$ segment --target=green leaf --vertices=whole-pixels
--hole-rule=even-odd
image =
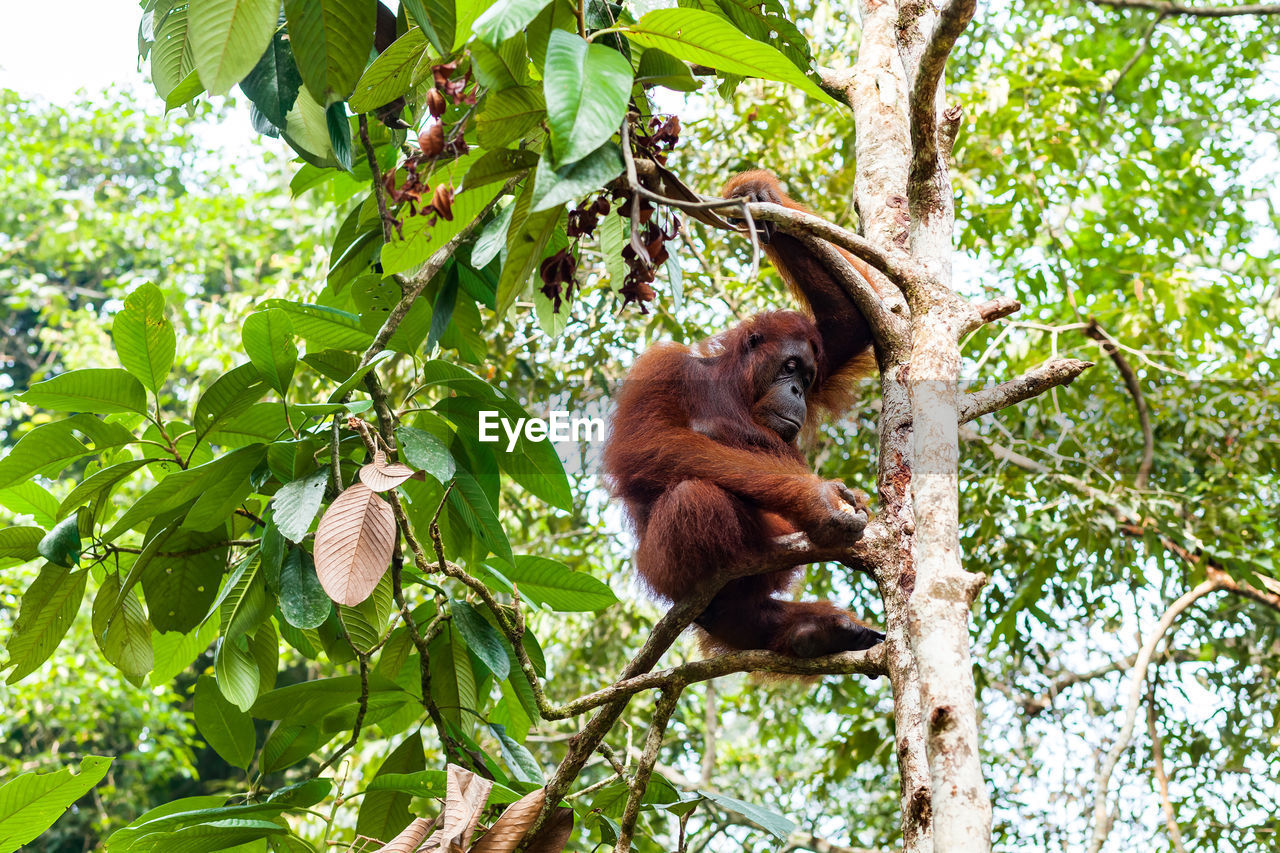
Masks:
[[[469,729],[473,716],[470,711],[478,710],[475,676],[465,642],[457,628],[450,622],[448,627],[440,632],[429,644],[429,655],[430,685],[432,696],[446,721],[459,728],[465,724]]]
[[[168,13],[156,31],[155,42],[151,50],[151,79],[160,98],[167,101],[170,94],[196,69],[190,42],[188,20],[189,6],[179,4]]]
[[[501,635],[468,602],[460,600],[451,600],[453,622],[464,639],[468,647],[493,674],[499,681],[507,678],[510,672],[510,664]]]
[[[386,104],[407,93],[410,88],[430,73],[430,64],[422,62],[428,54],[427,40],[423,30],[415,27],[399,38],[371,63],[360,78],[349,101],[349,106],[353,113],[364,113]],[[425,70],[415,74],[421,64]]]
[[[475,188],[496,182],[504,182],[512,178],[524,175],[539,162],[535,152],[524,149],[501,149],[487,151],[467,172],[463,183],[464,187]],[[541,99],[541,93],[534,89],[537,94]],[[495,146],[485,145],[487,149]],[[477,116],[477,123],[481,119]]]
[[[372,838],[391,839],[408,825],[414,817],[409,808],[412,797],[408,794],[387,790],[377,790],[366,793],[361,804],[356,826],[356,834]],[[420,733],[416,731],[401,742],[382,763],[374,775],[374,779],[389,774],[402,774],[422,771],[425,766],[424,748]]]
[[[328,112],[304,85],[299,89],[292,108],[287,115],[281,134],[286,141],[308,164],[325,169],[337,168],[339,164],[330,139]]]
[[[577,34],[553,29],[548,43],[544,81],[544,89],[552,147],[557,162],[562,165],[575,162],[598,148],[618,130],[626,110],[632,84],[632,68],[618,51],[598,43],[589,44]]]
[[[47,527],[53,526],[56,519],[60,517],[58,501],[48,490],[33,480],[26,480],[0,490],[0,505],[16,515],[31,515],[37,524]]]
[[[57,518],[65,517],[69,512],[94,501],[100,497],[109,494],[111,489],[122,480],[142,467],[152,464],[157,460],[147,459],[128,461],[99,470],[78,484],[63,500],[56,510]]]
[[[116,314],[112,326],[112,336],[117,355],[125,369],[140,381],[145,388],[157,394],[171,370],[176,349],[176,335],[165,315],[165,305],[163,295],[158,287],[151,283],[144,283],[126,297],[123,310]]]
[[[228,557],[227,536],[225,528],[202,532],[170,528],[151,532],[148,541],[154,536],[157,540],[151,555],[144,563],[146,548],[131,571],[139,573],[151,621],[157,630],[187,633],[202,622],[217,595]]]
[[[481,146],[487,150],[500,149],[509,143],[522,137],[546,117],[546,103],[542,91],[532,86],[515,86],[487,94],[475,119],[477,138]],[[468,187],[481,186],[482,182],[476,182]]]
[[[563,213],[562,209],[551,209],[532,214],[528,213],[533,188],[529,186],[517,199],[511,227],[507,241],[507,256],[503,266],[497,293],[497,313],[499,317],[504,316],[524,290],[530,278],[543,256],[543,251],[561,220]]]
[[[282,309],[288,313],[296,334],[308,342],[309,346],[317,349],[364,350],[373,342],[373,335],[362,328],[358,315],[331,307],[272,299],[265,303],[265,307]]]
[[[164,100],[166,111],[173,110],[190,102],[205,90],[200,80],[198,73],[193,70],[175,87],[169,93]]]
[[[300,629],[314,628],[324,623],[332,608],[332,602],[320,584],[311,555],[303,548],[291,547],[286,555],[281,568],[279,607],[288,624]]]
[[[395,432],[404,461],[416,469],[422,470],[442,484],[447,483],[455,474],[456,464],[447,446],[432,434],[415,428],[402,426],[397,428]]]
[[[102,414],[126,412],[146,413],[147,409],[146,393],[142,385],[126,370],[115,368],[87,368],[67,372],[33,385],[17,399],[35,407],[53,410]]]
[[[74,567],[78,562],[81,548],[78,518],[73,515],[59,522],[40,542],[38,548],[39,554],[53,564],[67,568]]]
[[[424,31],[439,56],[447,55],[453,51],[456,20],[456,14],[453,0],[403,0],[402,5],[406,10],[410,19]]]
[[[148,681],[153,686],[167,685],[180,673],[186,670],[202,653],[206,651],[217,637],[218,627],[213,621],[209,621],[197,630],[185,633],[173,632],[163,633],[155,630],[152,635],[152,643],[154,662]]]
[[[284,536],[292,542],[301,542],[305,537],[321,506],[328,479],[328,472],[321,468],[305,478],[287,483],[279,489],[273,499],[274,515],[277,527]]]
[[[54,422],[40,425],[21,437],[6,456],[0,460],[0,490],[38,475],[54,477],[71,463],[86,456],[99,453],[112,447],[133,443],[135,439],[132,433],[117,424],[106,423],[90,415],[80,414]],[[83,435],[88,443],[76,438],[75,433]]]
[[[519,33],[526,27],[551,0],[498,0],[475,19],[470,30],[484,43],[495,48],[503,42]]]
[[[282,395],[286,393],[291,383],[298,356],[298,350],[293,337],[293,327],[287,312],[278,308],[271,308],[265,311],[253,313],[245,321],[242,327],[242,346],[262,379],[272,388]]]
[[[241,560],[239,565],[226,582],[214,606],[218,611],[222,628],[223,643],[233,643],[253,632],[270,614],[275,606],[267,592],[259,555],[255,550]]]
[[[455,197],[453,207],[454,220],[438,220],[433,224],[429,224],[425,216],[409,217],[403,226],[403,236],[397,235],[383,248],[381,259],[384,275],[404,272],[425,262],[436,252],[477,219],[498,194],[501,186],[492,185],[481,188],[460,190]]]
[[[283,0],[292,49],[304,83],[323,106],[345,99],[350,95],[364,68],[373,45],[376,16],[376,0]]]
[[[23,595],[18,616],[7,641],[8,665],[13,667],[6,680],[7,684],[14,684],[43,664],[55,650],[66,633],[79,608],[86,585],[87,571],[73,571],[61,566],[46,564]]]
[[[545,785],[545,777],[541,768],[529,750],[510,736],[503,725],[489,724],[488,728],[498,741],[504,760],[512,774],[518,781],[538,785]]]
[[[267,120],[277,129],[284,129],[286,122],[286,117],[295,104],[301,84],[301,77],[294,60],[288,36],[283,26],[276,26],[269,44],[251,71],[240,82],[241,89]],[[283,14],[276,21],[283,21]]]
[[[636,73],[636,82],[646,85],[660,85],[678,91],[686,92],[698,89],[702,85],[693,75],[688,65],[665,52],[654,47],[643,51]]]
[[[234,642],[223,640],[219,643],[214,662],[214,670],[218,688],[231,704],[244,711],[248,711],[258,696],[261,676],[256,660],[248,649],[246,638]]]
[[[275,29],[279,7],[279,0],[197,0],[189,5],[189,36],[192,54],[203,85],[212,95],[226,95],[233,85],[250,72],[268,47]]]
[[[502,253],[506,247],[511,223],[514,217],[516,205],[508,204],[481,229],[472,246],[470,261],[477,268],[485,267]]]
[[[338,605],[339,616],[347,632],[352,646],[360,652],[370,652],[378,646],[394,605],[391,573],[386,573],[381,578],[368,597],[356,605]]]
[[[520,593],[532,600],[561,612],[597,611],[616,603],[617,597],[607,585],[589,574],[573,571],[560,562],[540,556],[522,555],[515,557],[512,565],[500,567],[501,574],[518,585]]]
[[[208,530],[223,523],[248,492],[249,475],[262,459],[266,449],[261,445],[250,445],[202,465],[169,474],[125,511],[103,538],[111,541],[139,522],[194,501],[193,515],[187,527],[197,530]]]
[[[20,526],[0,529],[0,560],[15,559],[25,562],[34,559],[39,556],[38,545],[46,533],[40,528],[31,526]]]
[[[614,142],[606,142],[601,147],[574,163],[554,169],[546,157],[540,162],[536,175],[531,210],[535,212],[562,206],[587,194],[598,191],[624,171],[624,165],[621,150]]]
[[[13,851],[34,840],[53,824],[65,811],[104,778],[112,762],[113,758],[89,755],[81,760],[78,772],[73,775],[69,767],[47,773],[23,773],[11,779],[0,788],[0,851]]]
[[[722,72],[777,81],[794,85],[821,102],[839,106],[836,102],[795,66],[787,57],[770,45],[750,39],[728,21],[712,13],[696,9],[672,8],[652,10],[626,29],[627,36],[634,43],[646,48],[656,48],[691,64],[708,66]]]
[[[201,396],[196,405],[193,421],[197,442],[201,441],[216,427],[244,412],[265,394],[269,388],[262,380],[256,367],[252,364],[245,364],[234,368],[214,381]]]
[[[509,563],[512,559],[511,546],[493,508],[480,485],[469,473],[460,470],[456,472],[453,488],[449,492],[447,501],[459,514],[468,528],[496,555]]]
[[[349,120],[344,102],[339,101],[329,105],[325,111],[325,116],[330,145],[339,166],[345,171],[350,172],[352,167],[352,135]]]
[[[249,715],[226,700],[219,689],[214,678],[202,674],[195,685],[193,708],[195,724],[200,734],[217,753],[232,766],[247,769],[253,757],[256,737],[253,721]]]
[[[750,822],[772,834],[781,841],[785,841],[798,825],[793,821],[766,808],[710,791],[699,790],[698,793],[730,812],[742,816]]]
[[[95,639],[106,660],[120,670],[131,683],[139,686],[155,664],[152,643],[152,627],[134,589],[123,591],[120,574],[114,572],[107,575],[95,596],[92,614],[92,628]]]
[[[264,773],[273,773],[291,766],[309,757],[320,744],[320,732],[318,726],[305,724],[277,725],[268,735],[261,752],[261,765]]]

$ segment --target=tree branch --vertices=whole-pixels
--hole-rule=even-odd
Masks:
[[[957,39],[963,32],[972,18],[976,9],[976,0],[950,0],[943,8],[922,54],[912,90],[909,104],[912,153],[909,182],[912,187],[920,186],[932,179],[939,168],[938,93],[946,63]]]
[[[1151,741],[1153,772],[1157,782],[1166,825],[1172,846],[1177,853],[1187,853],[1169,792],[1169,778],[1165,770],[1163,748],[1157,725],[1157,703],[1155,683],[1148,692],[1147,711],[1148,734]]]
[[[1236,6],[1190,6],[1185,4],[1163,0],[1088,0],[1096,5],[1106,6],[1121,9],[1135,9],[1153,11],[1165,16],[1180,15],[1198,17],[1226,17],[1250,15],[1265,16],[1280,14],[1280,4],[1248,4]]]
[[[1048,710],[1060,694],[1070,687],[1104,677],[1115,672],[1131,669],[1137,660],[1138,654],[1134,653],[1123,658],[1111,661],[1094,669],[1079,673],[1071,672],[1060,675],[1041,693],[1024,698],[1020,703],[1023,713],[1029,718],[1035,717]],[[1168,651],[1159,660],[1179,663],[1201,660],[1197,653],[1185,650]]]
[[[1089,847],[1089,853],[1098,853],[1106,838],[1110,825],[1107,803],[1109,784],[1112,773],[1130,744],[1147,677],[1147,672],[1157,645],[1182,613],[1201,598],[1222,588],[1220,582],[1210,579],[1202,582],[1171,604],[1144,642],[1135,663],[1122,726],[1119,735],[1098,771],[1095,782],[1092,838]]]
[[[1086,335],[1099,342],[1104,353],[1108,355],[1115,364],[1136,407],[1143,436],[1144,448],[1141,462],[1134,479],[1134,487],[1141,490],[1147,487],[1154,458],[1154,437],[1147,404],[1136,373],[1125,358],[1114,340],[1101,328],[1095,320],[1091,320],[1085,331]]]
[[[1037,396],[1056,386],[1067,385],[1095,363],[1074,359],[1056,359],[1039,366],[1021,377],[966,395],[960,401],[959,422],[963,424],[985,415]]]
[[[834,273],[838,282],[866,320],[876,344],[877,351],[885,351],[891,348],[906,346],[910,332],[909,326],[904,319],[890,312],[879,295],[863,277],[857,273],[847,259],[829,242],[814,235],[809,230],[784,228],[803,242],[809,250],[821,260],[826,268]]]

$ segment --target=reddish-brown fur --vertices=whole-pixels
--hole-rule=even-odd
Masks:
[[[620,392],[603,463],[614,496],[621,499],[639,540],[636,568],[653,593],[669,602],[686,598],[703,577],[766,550],[772,537],[800,530],[816,541],[833,539],[832,521],[846,490],[811,473],[798,447],[752,417],[763,373],[771,370],[784,343],[798,341],[811,347],[818,374],[804,397],[810,405],[837,411],[847,405],[852,377],[866,373],[871,363],[871,338],[865,320],[822,263],[796,238],[776,232],[764,248],[786,281],[818,319],[793,311],[764,312],[692,347],[669,343],[653,345],[637,360]],[[869,646],[875,638],[846,612],[827,602],[792,602],[773,597],[791,587],[800,570],[795,568],[735,580],[725,586],[698,621],[715,646],[740,649],[763,648],[803,656]],[[749,172],[728,183],[724,195],[746,195],[799,209],[768,172]],[[865,266],[850,257],[856,269],[865,276]]]

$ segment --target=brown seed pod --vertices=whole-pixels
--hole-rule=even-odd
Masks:
[[[454,197],[454,191],[451,185],[447,184],[439,184],[436,188],[433,195],[431,204],[441,218],[451,222],[453,218],[452,206]]]
[[[444,148],[443,124],[439,122],[435,122],[427,127],[419,134],[418,141],[424,157],[433,158],[441,154]]]
[[[432,116],[439,118],[446,112],[447,104],[444,95],[436,88],[432,88],[427,92],[426,99],[426,104]]]

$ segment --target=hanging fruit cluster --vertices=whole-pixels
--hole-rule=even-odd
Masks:
[[[647,199],[638,197],[628,189],[614,195],[624,200],[617,213],[631,222],[638,223],[638,228],[622,250],[622,256],[629,269],[620,291],[624,299],[624,306],[635,301],[643,315],[648,313],[646,303],[656,298],[652,287],[656,269],[668,260],[667,241],[675,238],[679,231],[680,219],[672,214],[666,217],[665,227],[660,217],[655,217],[655,206]],[[678,117],[672,116],[665,119],[656,116],[649,119],[649,133],[632,133],[633,150],[637,156],[665,165],[669,153],[679,141],[680,125]],[[632,219],[632,207],[638,203],[636,217]]]
[[[458,122],[447,142],[443,117],[451,101],[455,105],[474,105],[476,100],[475,88],[471,86],[470,70],[460,79],[452,79],[458,63],[450,61],[432,68],[435,85],[426,95],[426,104],[431,117],[418,136],[418,149],[400,165],[406,177],[402,184],[397,184],[398,169],[388,172],[383,179],[383,186],[388,198],[396,204],[407,204],[410,216],[424,215],[430,217],[429,222],[433,224],[436,217],[452,221],[454,190],[451,184],[438,184],[433,190],[427,179],[436,161],[443,156],[455,158],[466,154],[470,149],[464,138],[464,122]],[[395,226],[399,233],[402,222],[396,219]],[[430,200],[423,204],[429,193]]]

